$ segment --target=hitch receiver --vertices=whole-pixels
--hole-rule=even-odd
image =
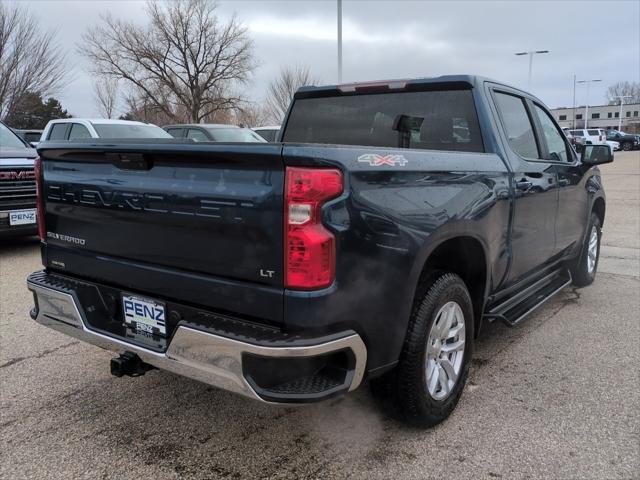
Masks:
[[[153,369],[154,367],[143,362],[137,354],[128,351],[121,354],[120,356],[112,358],[110,362],[110,368],[111,374],[117,377],[128,376],[135,377],[143,375],[149,370]]]

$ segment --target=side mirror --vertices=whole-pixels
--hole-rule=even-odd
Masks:
[[[588,165],[599,165],[613,162],[613,154],[609,145],[585,145],[582,147],[581,158],[581,163]]]

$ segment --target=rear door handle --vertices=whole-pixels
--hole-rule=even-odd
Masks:
[[[526,191],[532,188],[533,187],[533,183],[529,181],[523,180],[516,182],[516,189],[524,191]]]

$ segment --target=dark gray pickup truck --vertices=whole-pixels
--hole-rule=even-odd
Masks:
[[[472,345],[484,322],[498,320],[512,326],[565,286],[591,284],[596,272],[606,202],[597,164],[613,161],[608,146],[587,146],[579,159],[540,100],[511,86],[472,76],[447,76],[438,78],[303,88],[296,92],[278,144],[189,143],[169,140],[40,143],[36,170],[43,269],[27,278],[36,303],[30,314],[38,323],[120,354],[110,362],[114,375],[141,375],[156,366],[263,402],[302,403],[321,400],[356,389],[364,380],[409,422],[429,427],[448,417],[463,392],[472,354]]]

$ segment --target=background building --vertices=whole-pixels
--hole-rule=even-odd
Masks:
[[[587,127],[613,129],[618,129],[620,116],[622,117],[621,130],[630,133],[640,133],[640,103],[622,105],[622,113],[619,105],[605,105],[589,106]],[[574,108],[560,108],[552,109],[551,112],[562,128],[584,128],[585,124],[585,106],[582,106]]]

